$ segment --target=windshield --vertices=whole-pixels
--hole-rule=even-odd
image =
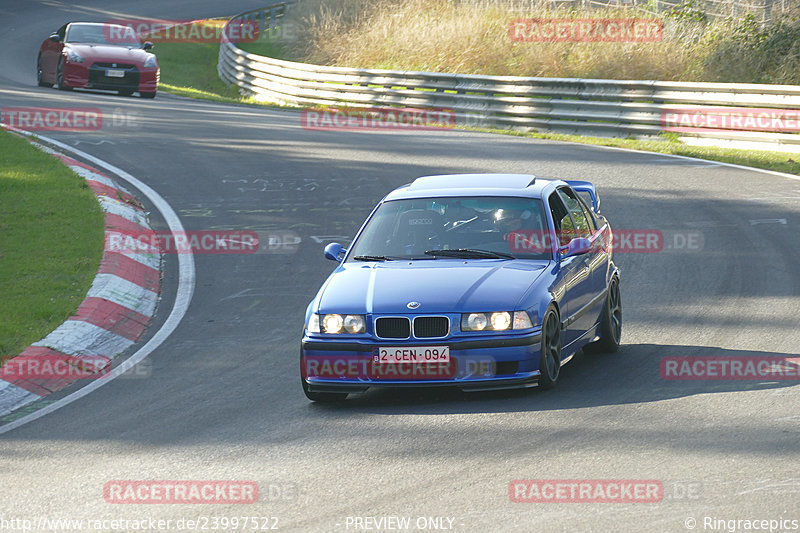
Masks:
[[[68,29],[66,36],[65,42],[72,43],[114,45],[121,45],[125,46],[130,45],[138,47],[142,45],[140,41],[132,28],[114,24],[71,24]]]
[[[542,248],[520,247],[515,245],[520,234],[544,234],[547,228],[541,202],[537,199],[510,197],[452,197],[396,200],[383,203],[371,218],[352,248],[349,260],[429,259],[447,257],[479,259],[515,258],[530,259],[549,259],[551,250]]]

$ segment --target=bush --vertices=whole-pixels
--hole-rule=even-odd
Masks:
[[[605,10],[539,9],[523,13],[508,10],[500,4],[461,2],[449,0],[305,0],[289,16],[299,29],[296,41],[287,51],[287,58],[310,63],[353,67],[519,76],[698,81],[726,81],[799,84],[800,77],[800,22],[787,17],[764,30],[751,14],[738,22],[710,20],[694,0],[688,0],[663,15],[664,37],[662,41],[618,43],[598,42],[569,43],[513,42],[508,35],[509,22],[516,18],[606,18],[634,16],[635,12],[610,8]]]

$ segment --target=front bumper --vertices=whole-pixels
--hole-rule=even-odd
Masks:
[[[301,375],[310,392],[338,392],[359,393],[373,387],[457,387],[465,391],[512,389],[536,386],[540,375],[539,368],[541,338],[539,330],[522,335],[494,335],[486,338],[452,339],[424,343],[418,342],[390,342],[367,339],[304,338],[301,345]],[[374,362],[374,349],[384,346],[416,347],[445,344],[450,347],[450,363],[407,363],[385,364]]]
[[[132,65],[115,68],[109,67],[96,63],[89,65],[82,63],[66,62],[63,68],[64,79],[69,87],[91,89],[132,91],[147,92],[156,92],[160,76],[159,68],[140,69]],[[123,71],[123,77],[111,77],[106,75],[107,70]]]

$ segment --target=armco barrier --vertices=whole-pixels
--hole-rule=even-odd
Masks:
[[[223,32],[219,55],[218,73],[225,82],[239,86],[241,92],[261,100],[303,106],[326,105],[370,107],[438,108],[451,110],[460,124],[467,126],[506,128],[527,128],[538,131],[584,135],[640,138],[656,136],[670,130],[686,143],[755,149],[800,152],[800,86],[753,84],[711,83],[492,76],[334,67],[291,62],[244,52],[229,41]],[[281,28],[281,20],[296,1],[287,1],[237,15],[231,21],[258,20],[262,37]],[[700,119],[700,127],[670,122],[674,116]],[[739,113],[739,120],[730,120],[730,113]]]

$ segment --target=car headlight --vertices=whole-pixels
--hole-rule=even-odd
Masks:
[[[482,313],[471,313],[467,315],[462,315],[462,330],[467,331],[480,331],[485,329],[488,324],[488,320],[486,314]]]
[[[499,312],[490,314],[490,321],[492,329],[497,330],[505,330],[510,328],[512,324],[511,319],[511,314],[507,312]]]
[[[515,311],[513,317],[513,329],[525,329],[533,327],[532,322],[528,313],[524,311]]]
[[[66,54],[69,61],[79,63],[83,63],[84,61],[83,57],[79,55],[76,51],[72,49],[68,49],[67,51],[66,49]]]
[[[365,321],[363,315],[347,315],[344,320],[344,328],[346,332],[351,333],[361,333],[365,331]]]
[[[155,55],[151,54],[150,53],[144,63],[144,67],[147,68],[153,68],[157,67],[157,59]]]
[[[351,334],[364,333],[366,329],[365,327],[366,323],[364,315],[352,315],[330,314],[321,315],[313,314],[309,320],[308,329],[310,333],[320,333],[334,334],[349,333]]]
[[[342,315],[336,314],[328,314],[323,316],[322,321],[322,328],[323,332],[335,334],[343,332],[343,319]]]
[[[531,328],[532,324],[528,313],[524,311],[509,312],[474,313],[462,314],[461,327],[462,331],[482,331],[486,330],[495,331],[502,331],[512,329],[524,329]]]

